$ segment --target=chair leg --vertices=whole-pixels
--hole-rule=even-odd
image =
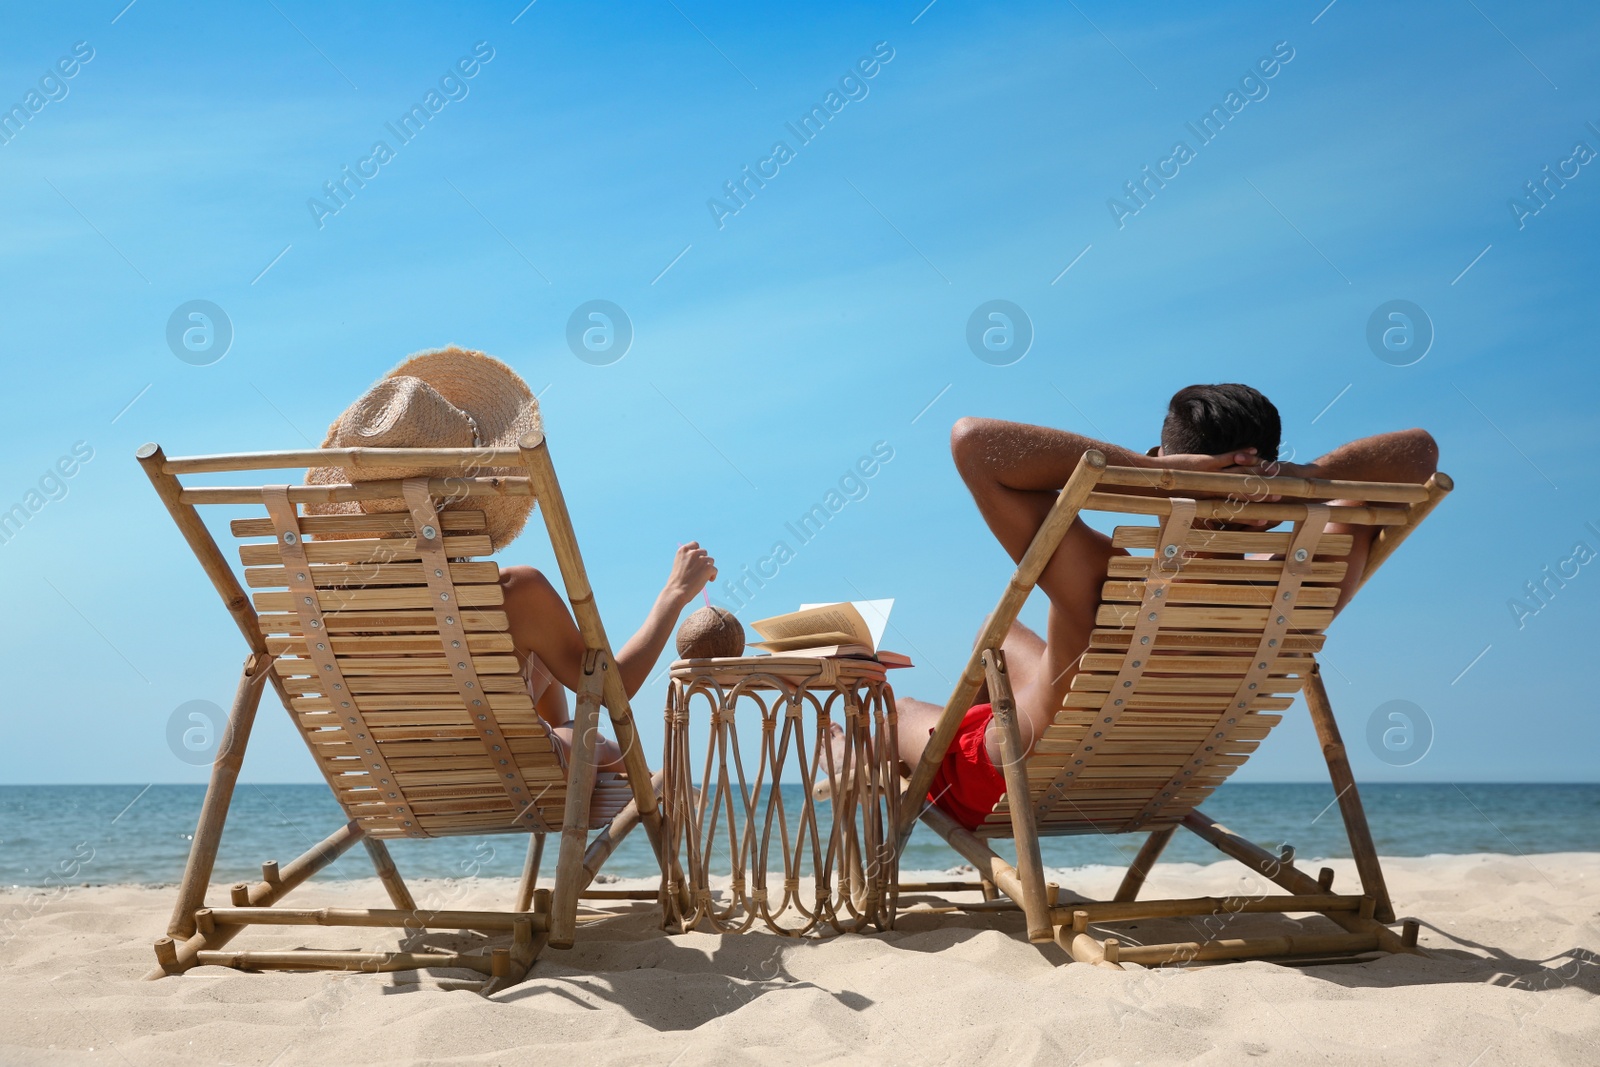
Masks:
[[[272,668],[273,656],[252,652],[245,660],[224,735],[220,743],[221,751],[212,766],[211,775],[167,932],[169,937],[186,939],[195,933],[195,912],[203,907],[221,836],[265,681]]]
[[[233,906],[238,907],[268,907],[333,862],[366,834],[356,820],[350,821],[277,872],[274,880],[236,884],[233,888]],[[154,944],[159,966],[145,977],[149,980],[158,979],[168,974],[177,974],[195,965],[200,952],[218,950],[245,928],[241,924],[216,924],[208,930],[200,930],[184,939],[161,937]]]
[[[1030,942],[1048,942],[1053,935],[1046,895],[1040,846],[1034,822],[1026,771],[1027,749],[1022,740],[1003,650],[986,649],[983,656],[993,711],[992,722],[1000,728],[1003,770],[1017,852],[1017,875],[1023,896],[1019,903],[1025,912]]]
[[[625,772],[640,810],[640,820],[663,869],[663,876],[670,879],[663,816],[648,785],[651,775],[638,735],[631,706],[618,672],[588,578],[571,519],[543,434],[534,432],[521,439],[519,446],[530,482],[535,491],[578,629],[588,648],[603,651],[612,669],[603,675],[606,709],[623,759]]]
[[[531,835],[523,869],[517,892],[515,910],[520,912],[529,910],[533,901],[546,838],[546,833],[536,832]]]
[[[626,837],[640,825],[640,813],[636,802],[630,801],[614,816],[610,825],[600,831],[589,844],[584,855],[581,888],[589,888],[603,865]],[[651,780],[651,790],[659,796],[664,790],[665,770],[655,772]]]
[[[1113,899],[1118,902],[1129,902],[1134,901],[1153,867],[1176,831],[1176,825],[1151,833],[1130,866]]]
[[[1375,918],[1381,922],[1394,922],[1395,915],[1378,856],[1341,737],[1320,672],[1320,666],[1313,662],[1305,696],[1337,797],[1364,893],[1376,901]]]
[[[1181,824],[1222,852],[1261,874],[1291,894],[1302,895],[1317,895],[1323,891],[1317,880],[1211,819],[1198,809],[1193,809],[1184,818]],[[1370,933],[1377,937],[1377,947],[1388,952],[1402,952],[1423,955],[1424,951],[1405,942],[1375,918],[1375,910],[1373,915],[1362,914],[1354,916],[1341,912],[1326,912],[1326,917],[1353,933]]]
[[[584,854],[587,844],[590,804],[596,776],[595,756],[604,675],[615,666],[603,652],[592,652],[577,694],[567,772],[567,792],[553,892],[549,944],[557,948],[570,948],[574,940]]]
[[[398,910],[417,911],[415,902],[382,840],[364,836],[362,841],[391,901]]]
[[[533,922],[525,918],[514,919],[512,930],[512,943],[509,949],[494,949],[492,955],[494,973],[492,978],[480,988],[480,993],[486,997],[524,981],[548,939],[548,931],[536,930]],[[550,912],[551,894],[549,890],[541,890],[534,893],[528,902],[533,911],[547,918]],[[529,910],[519,906],[518,911]]]
[[[964,828],[943,810],[929,805],[920,812],[921,821],[945,840],[948,845],[977,868],[982,878],[991,883],[1023,909],[1028,924],[1030,941],[1039,941],[1033,935],[1035,921],[1028,916],[1027,905],[1030,896],[1017,869],[1008,863],[983,840]],[[1048,941],[1057,935],[1050,916],[1047,890],[1041,884],[1037,900],[1043,908],[1046,936],[1041,940]]]

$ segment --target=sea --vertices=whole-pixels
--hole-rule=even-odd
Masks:
[[[179,880],[205,790],[198,785],[0,785],[0,886],[167,884]],[[1377,848],[1383,856],[1484,853],[1521,854],[1600,850],[1600,784],[1501,783],[1423,784],[1365,784],[1361,793]],[[264,859],[288,863],[345,821],[327,788],[319,784],[245,784],[237,787],[212,881],[257,880]],[[1209,816],[1274,852],[1291,844],[1301,865],[1351,855],[1333,789],[1326,784],[1226,783],[1203,808]],[[525,840],[516,834],[389,842],[396,864],[408,878],[517,877],[523,862]],[[1045,837],[1041,846],[1046,867],[1127,865],[1143,835]],[[965,862],[921,825],[900,860],[904,871],[947,871]],[[652,877],[659,871],[641,830],[628,838],[607,863],[605,873],[622,878]],[[1163,862],[1211,863],[1222,856],[1195,836],[1180,831],[1163,855]],[[372,877],[367,853],[358,846],[317,876],[326,880]],[[799,786],[784,786],[784,808],[792,814],[802,806]],[[555,842],[546,851],[546,872],[554,866]],[[825,826],[832,817],[825,804],[818,812]]]

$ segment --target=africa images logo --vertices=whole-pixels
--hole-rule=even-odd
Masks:
[[[318,229],[325,229],[326,219],[335,216],[347,207],[358,191],[381,173],[381,168],[397,158],[398,149],[408,144],[423,132],[430,120],[442,113],[450,103],[465,100],[471,91],[469,83],[496,55],[495,49],[485,40],[474,44],[472,55],[460,58],[439,77],[436,88],[430,87],[423,97],[394,121],[385,123],[385,128],[395,141],[393,147],[385,138],[375,141],[366,156],[358,160],[353,168],[348,164],[342,166],[338,175],[322,185],[326,201],[314,196],[307,199],[307,207]]]
[[[69,83],[95,56],[95,49],[86,41],[80,41],[73,45],[71,54],[62,56],[37,80],[36,87],[27,90],[20,101],[7,109],[0,109],[0,146],[7,145],[24,131],[26,126],[49,105],[66,99],[70,91]]]

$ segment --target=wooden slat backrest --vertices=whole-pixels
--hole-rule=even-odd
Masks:
[[[470,558],[490,549],[481,510],[452,510],[439,513],[437,533],[451,556],[442,578],[460,611],[448,614],[468,631],[446,639],[434,607],[439,595],[429,587],[416,527],[409,513],[294,517],[304,540],[305,573],[285,563],[273,520],[243,519],[231,524],[236,537],[269,539],[240,545],[246,580],[296,724],[348,814],[378,836],[429,836],[560,827],[565,799],[565,774],[526,688],[507,628],[497,564]],[[457,663],[466,665],[498,730],[492,747],[481,740],[474,713],[453,679]],[[299,595],[290,588],[299,572],[319,603],[323,625],[308,641]],[[518,805],[507,788],[506,768],[530,799]],[[337,671],[341,692],[331,691],[328,666]],[[372,752],[381,757],[382,775],[366,762]]]
[[[1201,476],[1110,467],[1084,510],[1159,516],[1158,524],[1116,527],[1112,543],[1132,554],[1111,559],[1090,642],[1061,708],[1028,759],[1029,806],[1040,834],[1108,833],[1158,829],[1177,824],[1255,751],[1303,687],[1338,601],[1353,538],[1323,532],[1331,516],[1344,523],[1402,528],[1412,521],[1408,508],[1431,507],[1427,486],[1363,483],[1368,505],[1329,507],[1327,484],[1287,480],[1269,491],[1285,499],[1257,504],[1238,494],[1245,480],[1233,475]],[[1004,797],[977,832],[984,837],[1010,835],[1012,797]],[[1289,529],[1262,530],[1221,525],[1259,518],[1292,521]],[[1185,492],[1223,493],[1233,489],[1235,496],[1184,497]]]
[[[560,829],[566,802],[566,772],[528,692],[508,629],[498,564],[482,557],[493,551],[482,510],[460,506],[434,512],[444,574],[429,576],[426,545],[410,513],[299,515],[304,487],[235,486],[225,490],[185,490],[198,504],[258,502],[268,514],[235,519],[230,524],[258,626],[291,716],[343,809],[375,837],[422,837]],[[625,778],[604,773],[595,792],[589,824],[601,827],[630,799]],[[299,542],[288,556],[266,499],[274,495],[289,508]],[[455,676],[466,673],[496,728],[489,742]],[[446,636],[444,617],[434,610],[443,591],[458,608],[459,632]],[[308,641],[308,617],[318,622]],[[517,804],[512,787],[529,799]]]
[[[612,655],[543,434],[521,436],[514,448],[322,449],[169,457],[155,443],[141,446],[136,458],[254,655],[274,659],[269,677],[341,804],[375,836],[468,834],[563,828],[562,870],[582,863],[582,839],[566,831],[606,826],[630,801],[659,855],[662,826],[651,775]],[[583,795],[567,789],[564,768],[520,678],[494,562],[480,558],[493,549],[477,498],[536,496],[585,648],[585,671],[599,670],[606,710],[628,773],[602,773]],[[297,483],[309,467],[340,467],[358,474],[418,466],[441,474],[424,480],[361,480],[353,484],[187,485],[179,476],[226,472],[289,471]],[[265,505],[270,497],[277,512],[235,520],[244,584],[200,513],[204,505]],[[405,496],[407,512],[299,515],[299,506],[391,500]],[[437,540],[418,527],[418,507],[435,519]],[[293,533],[297,549],[286,554],[282,534]],[[455,608],[449,618],[437,608],[442,596]],[[490,713],[484,723],[472,709],[473,701]],[[360,712],[352,725],[345,707],[346,700]],[[519,788],[534,804],[512,800]]]

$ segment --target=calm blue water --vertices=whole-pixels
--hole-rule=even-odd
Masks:
[[[143,791],[141,786],[0,786],[0,885],[171,883],[180,877],[204,791],[202,786],[158,785]],[[1438,853],[1600,851],[1600,784],[1373,784],[1361,789],[1379,852],[1390,857]],[[257,878],[262,859],[289,860],[344,822],[324,785],[241,785],[236,793],[214,880],[220,882]],[[1209,815],[1270,849],[1292,842],[1302,860],[1349,856],[1331,787],[1317,784],[1226,784],[1205,807]],[[526,838],[504,835],[390,843],[397,864],[408,877],[518,876]],[[1053,867],[1126,863],[1143,838],[1141,836],[1048,838],[1043,843],[1045,863]],[[920,826],[901,864],[906,870],[942,870],[963,862]],[[642,833],[634,833],[610,860],[606,871],[624,877],[651,876],[656,870]],[[1221,856],[1194,836],[1180,832],[1164,855],[1166,861],[1211,863]],[[319,877],[364,878],[373,874],[364,850],[357,847]],[[798,787],[786,787],[786,807],[799,808]],[[546,872],[555,859],[548,851]]]

